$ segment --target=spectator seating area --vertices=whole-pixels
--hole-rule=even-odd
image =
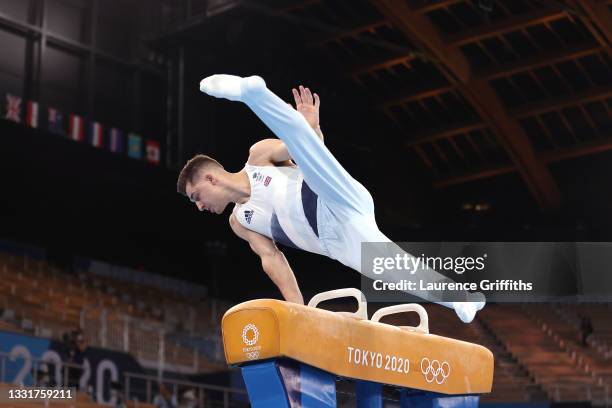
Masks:
[[[218,326],[222,315],[229,305],[220,306],[207,299],[190,299],[171,291],[120,281],[83,272],[72,274],[52,267],[45,262],[0,253],[0,306],[2,310],[0,329],[29,333],[59,339],[62,334],[78,327],[83,327],[88,344],[130,352],[142,362],[159,363],[160,347],[163,347],[164,363],[169,366],[184,367],[200,372],[225,368],[225,364],[201,349],[219,347]],[[482,402],[590,401],[597,406],[611,404],[612,397],[612,303],[581,303],[547,304],[527,303],[523,304],[490,304],[481,311],[474,322],[468,325],[461,323],[453,311],[436,305],[427,305],[431,333],[481,344],[492,350],[495,356],[495,373],[492,393],[483,397]],[[415,316],[402,314],[385,317],[385,322],[398,325],[416,324]],[[585,346],[580,343],[581,323],[585,316],[589,319],[594,329]],[[341,304],[334,304],[331,310],[348,310]],[[375,310],[374,305],[370,305],[370,314]]]
[[[225,368],[223,362],[214,358],[222,356],[219,347],[218,326],[223,313],[229,305],[221,307],[207,299],[188,299],[171,291],[119,281],[85,272],[73,274],[55,268],[44,262],[0,252],[0,306],[1,310],[0,329],[23,332],[60,340],[63,334],[81,326],[88,344],[132,353],[144,365],[156,366],[159,362],[160,346],[164,348],[164,364],[169,368],[191,372],[206,372]],[[183,345],[182,337],[209,340],[211,351]]]
[[[429,324],[431,333],[480,344],[490,349],[495,355],[495,367],[492,393],[485,395],[480,399],[483,403],[556,401],[560,402],[579,401],[591,401],[593,405],[604,406],[612,404],[612,356],[607,355],[609,334],[612,327],[612,304],[546,304],[529,303],[525,304],[489,304],[480,312],[472,324],[463,324],[452,310],[430,304],[425,305],[429,315]],[[575,317],[579,313],[592,317],[594,332],[589,341],[590,347],[584,348],[579,345],[580,330]],[[383,322],[400,326],[418,325],[416,314],[399,314],[386,317]],[[350,310],[350,307],[335,305],[330,310]],[[374,305],[370,305],[370,315],[375,311]]]
[[[543,304],[527,304],[523,305],[496,305],[489,308],[480,316],[482,321],[529,374],[530,378],[544,390],[549,400],[558,401],[590,401],[603,404],[607,398],[606,394],[607,384],[600,382],[592,371],[581,365],[577,354],[569,352],[548,333],[545,327],[537,320],[535,316],[549,316],[548,311],[554,306]],[[574,338],[578,338],[578,331],[574,330]],[[571,329],[567,322],[564,326]]]

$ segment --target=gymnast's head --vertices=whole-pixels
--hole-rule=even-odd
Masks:
[[[177,191],[186,196],[195,203],[199,211],[206,211],[217,214],[221,214],[230,202],[230,196],[227,183],[229,173],[226,172],[221,164],[211,157],[202,154],[198,154],[189,160],[185,165],[181,171],[177,183]]]

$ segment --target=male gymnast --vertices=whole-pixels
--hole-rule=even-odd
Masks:
[[[319,124],[320,99],[307,88],[293,89],[296,110],[270,91],[261,77],[253,76],[244,78],[230,75],[214,75],[201,80],[200,90],[208,95],[245,103],[279,139],[264,139],[254,144],[249,151],[249,156],[244,168],[236,173],[227,172],[220,163],[208,156],[198,155],[189,160],[180,173],[177,185],[178,192],[187,196],[201,210],[221,215],[229,203],[235,204],[229,220],[230,226],[234,233],[248,242],[251,248],[261,259],[262,268],[277,286],[287,301],[303,304],[303,299],[294,274],[284,255],[274,242],[330,257],[371,278],[397,283],[406,277],[397,273],[383,276],[376,275],[368,268],[362,268],[361,255],[361,242],[391,243],[397,253],[405,253],[379,230],[375,220],[373,200],[369,192],[344,169],[323,143],[323,136]],[[463,322],[470,322],[484,305],[484,297],[480,294],[463,293],[462,301],[450,301],[432,293],[415,291],[411,293],[455,310]],[[431,282],[450,280],[430,268],[424,267],[411,277]]]

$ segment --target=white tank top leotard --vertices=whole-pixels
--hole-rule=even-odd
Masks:
[[[245,167],[251,186],[250,200],[242,204],[236,204],[233,213],[238,222],[246,228],[266,236],[283,245],[319,254],[327,255],[320,240],[317,224],[317,208],[320,204],[317,194],[312,191],[304,180],[302,172],[295,166],[280,167],[270,166],[255,166],[247,163]]]

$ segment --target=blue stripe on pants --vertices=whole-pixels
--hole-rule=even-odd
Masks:
[[[318,198],[317,194],[312,191],[309,187],[306,181],[302,181],[301,195],[303,210],[308,222],[316,236],[319,236],[318,232],[317,219],[317,202]]]

